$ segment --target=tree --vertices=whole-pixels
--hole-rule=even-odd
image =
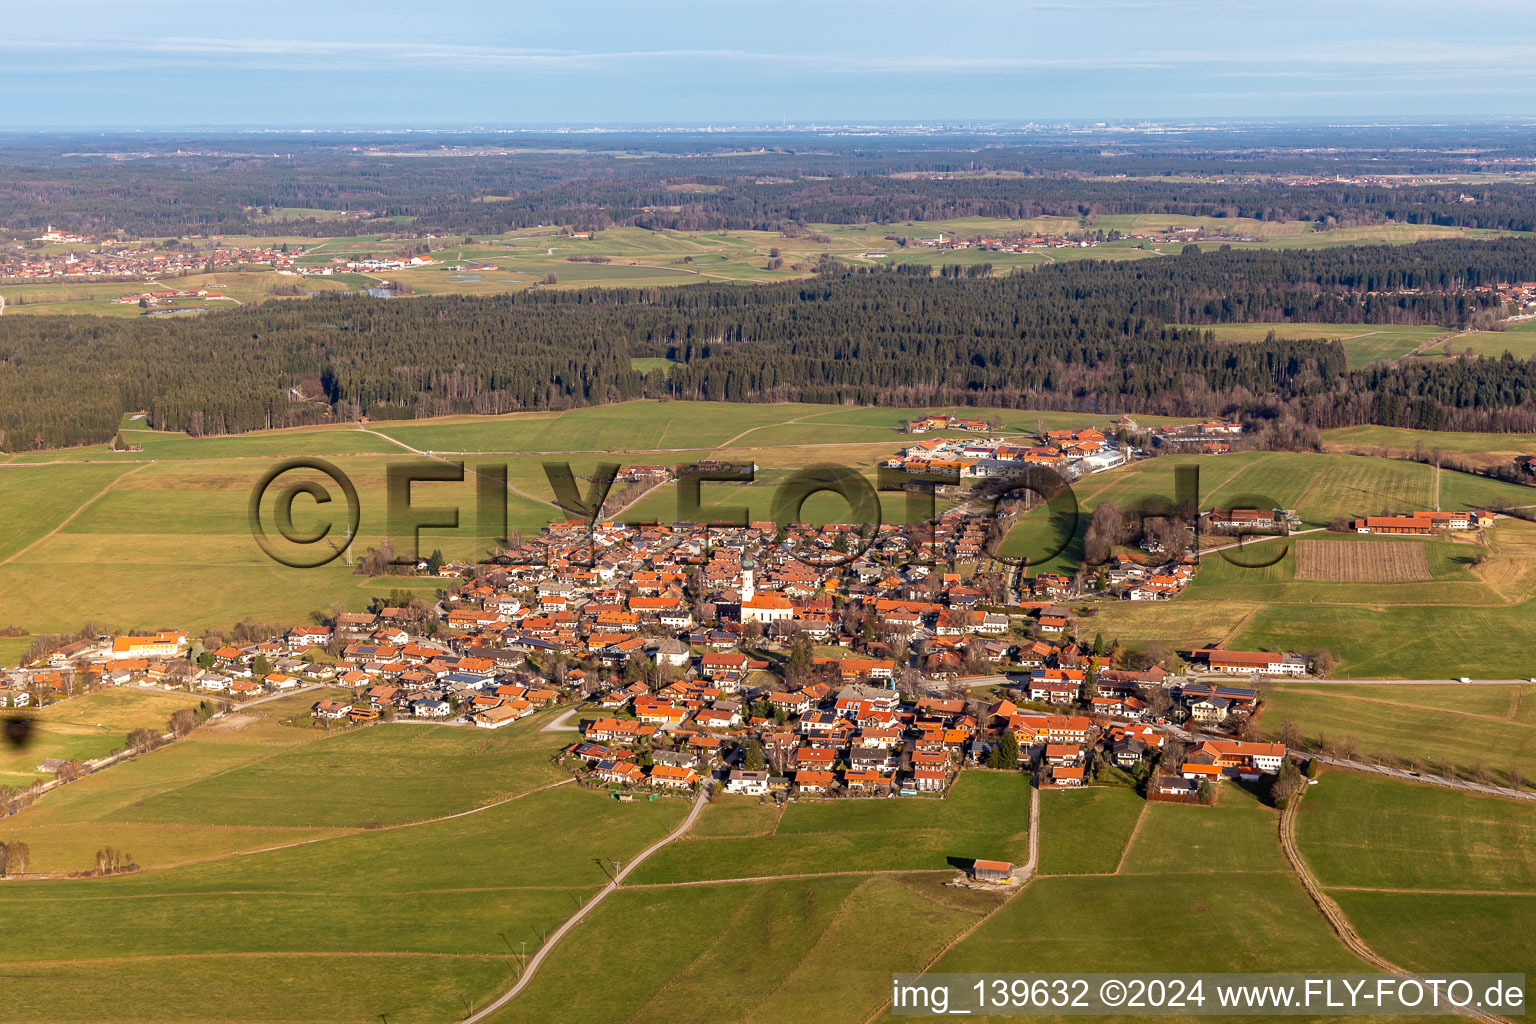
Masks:
[[[1318,648],[1307,652],[1307,658],[1314,674],[1320,678],[1329,678],[1337,667],[1337,660],[1329,650]]]
[[[766,768],[766,762],[760,741],[754,737],[748,743],[743,760],[743,766],[746,770],[755,771],[760,771]]]
[[[1298,724],[1287,716],[1282,718],[1277,737],[1278,741],[1289,749],[1301,749],[1305,743],[1304,732]]]
[[[154,748],[159,741],[159,735],[152,730],[145,728],[136,728],[128,733],[127,742],[129,748],[137,752],[145,752]]]
[[[168,731],[178,738],[184,737],[196,728],[199,723],[198,714],[195,710],[187,708],[176,711],[168,721]]]
[[[30,851],[27,843],[19,841],[8,843],[0,843],[0,876],[26,873],[29,863]]]
[[[1214,799],[1215,792],[1210,782],[1206,780],[1202,780],[1199,785],[1197,793],[1199,801],[1203,804],[1211,804]]]
[[[786,681],[796,685],[801,684],[812,667],[814,658],[814,647],[810,637],[802,631],[796,633],[791,643],[790,651],[785,663]]]
[[[1019,763],[1019,750],[1017,736],[1011,729],[1004,729],[1000,735],[997,743],[992,749],[998,756],[999,764],[988,766],[1012,770],[1017,770]]]
[[[1287,804],[1301,789],[1305,784],[1294,762],[1289,757],[1282,760],[1280,769],[1271,782],[1270,793],[1274,806],[1283,810]]]

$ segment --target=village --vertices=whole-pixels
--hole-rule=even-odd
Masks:
[[[0,253],[0,277],[27,280],[146,280],[243,267],[268,267],[276,269],[293,269],[304,252],[303,247],[285,245],[227,246],[216,242],[209,247],[169,248],[145,242],[104,243],[85,251]],[[90,241],[85,239],[62,237],[54,244]],[[49,241],[47,234],[38,241]]]
[[[271,635],[193,636],[182,630],[76,638],[0,680],[0,708],[34,709],[102,685],[186,690],[229,708],[319,690],[306,718],[317,728],[350,729],[382,722],[419,722],[495,730],[545,710],[579,738],[550,752],[580,782],[630,800],[632,792],[683,793],[705,787],[775,799],[943,796],[962,770],[1027,772],[1048,789],[1102,783],[1134,786],[1150,799],[1208,801],[1223,779],[1274,776],[1286,759],[1283,745],[1257,740],[1262,680],[1308,678],[1315,670],[1306,654],[1207,647],[1177,652],[1165,643],[1131,651],[1093,629],[1094,608],[1103,601],[1166,601],[1180,594],[1199,571],[1201,550],[1230,536],[1288,532],[1300,523],[1293,509],[1213,509],[1147,526],[1129,511],[1104,517],[1106,558],[1072,571],[1016,573],[992,559],[996,524],[962,497],[945,503],[933,523],[881,527],[869,534],[852,525],[558,522],[481,564],[433,558],[395,566],[401,574],[437,581],[436,597],[378,601],[366,612],[333,609]],[[1040,430],[1031,439],[1000,438],[995,422],[935,413],[907,423],[908,434],[969,433],[913,442],[887,463],[938,478],[937,492],[1043,465],[1070,479],[1167,451],[1219,454],[1243,433],[1239,423],[1215,422],[1144,429],[1127,417],[1100,429]],[[1425,535],[1488,526],[1493,513],[1425,511],[1342,520],[1332,529],[1348,533]],[[700,466],[630,465],[618,479],[642,491]]]
[[[377,602],[368,612],[333,610],[270,636],[190,636],[183,630],[85,637],[59,647],[0,683],[0,705],[34,708],[101,685],[186,690],[232,706],[318,690],[308,716],[316,728],[356,728],[379,722],[422,722],[495,730],[547,709],[581,737],[550,752],[584,784],[615,791],[688,792],[703,786],[775,798],[943,796],[962,770],[1024,771],[1045,787],[1070,788],[1104,780],[1138,787],[1154,799],[1208,800],[1222,778],[1273,775],[1285,748],[1251,739],[1263,698],[1253,680],[1308,674],[1303,655],[1209,649],[1148,654],[1088,634],[1093,600],[1165,600],[1179,593],[1198,570],[1193,524],[1182,524],[1178,540],[1143,539],[1140,551],[1115,556],[1095,574],[1041,573],[1022,579],[983,565],[990,521],[962,503],[949,506],[930,527],[881,526],[863,549],[855,526],[646,524],[563,521],[483,564],[461,564],[434,557],[400,569],[439,581],[438,601]],[[936,463],[951,455],[962,470],[995,461],[1046,459],[1078,467],[1120,452],[1102,432],[1050,431],[1028,447],[1002,442],[922,441],[901,458]],[[643,465],[625,471],[629,481],[654,482],[678,471]],[[944,417],[928,417],[912,429],[986,429]]]
[[[1029,771],[1043,787],[1072,788],[1098,780],[1142,785],[1150,798],[1210,800],[1210,786],[1230,777],[1252,780],[1279,771],[1285,747],[1243,739],[1261,702],[1259,689],[1196,677],[1303,676],[1307,661],[1295,655],[1201,649],[1187,678],[1159,667],[1112,668],[1118,657],[1094,645],[982,639],[1008,632],[1006,615],[955,612],[947,603],[877,598],[873,615],[887,641],[862,644],[833,627],[827,606],[755,592],[751,559],[737,566],[733,603],[716,605],[714,629],[676,631],[691,616],[677,593],[595,604],[614,595],[596,592],[573,608],[569,588],[533,586],[530,608],[503,592],[474,596],[487,582],[462,582],[454,608],[445,631],[400,608],[341,615],[332,626],[298,626],[262,642],[207,648],[178,631],[80,641],[54,652],[47,666],[17,671],[0,691],[0,703],[15,709],[38,707],[104,685],[187,689],[239,704],[324,686],[348,693],[314,701],[310,717],[327,728],[414,721],[497,730],[543,709],[568,706],[561,720],[580,716],[581,739],[551,753],[587,784],[615,790],[692,791],[704,784],[731,793],[776,797],[942,796],[962,769]],[[939,640],[939,674],[919,672],[892,656],[919,632]],[[964,655],[975,674],[947,673],[944,658]],[[866,648],[829,657],[811,639]],[[952,582],[945,596],[966,605],[966,589]],[[59,762],[38,770],[65,771]]]

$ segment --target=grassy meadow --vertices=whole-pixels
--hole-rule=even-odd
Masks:
[[[625,858],[675,827],[687,809],[682,799],[622,804],[574,787],[543,788],[558,775],[547,761],[559,739],[538,732],[543,715],[488,736],[480,730],[400,724],[335,734],[285,723],[313,697],[254,708],[236,728],[205,727],[181,742],[63,788],[5,823],[0,836],[30,844],[34,871],[83,871],[103,844],[129,851],[147,870],[104,878],[10,880],[0,890],[8,941],[0,958],[9,975],[2,1020],[114,1019],[131,1021],[338,1020],[447,1021],[457,1019],[511,981],[523,944],[530,948],[607,882],[608,860]],[[273,982],[258,1011],[224,978]]]
[[[1480,766],[1494,781],[1507,785],[1536,779],[1536,743],[1531,726],[1536,723],[1536,683],[1469,687],[1449,682],[1444,686],[1391,686],[1277,682],[1266,686],[1265,708],[1259,724],[1263,733],[1277,735],[1285,718],[1293,720],[1312,744],[1354,738],[1358,756],[1418,765],[1418,770],[1441,774],[1448,768],[1457,776],[1470,779]]]
[[[410,235],[342,234],[327,238],[283,234],[285,219],[332,214],[339,230],[359,227],[336,211],[275,209],[261,220],[270,233],[224,236],[226,246],[303,246],[299,266],[321,268],[337,257],[385,257],[430,243],[433,265],[370,273],[341,272],[320,276],[250,267],[130,282],[44,281],[0,285],[8,314],[138,316],[140,308],[113,300],[154,287],[222,291],[224,300],[190,299],[182,305],[203,311],[268,301],[289,301],[328,291],[359,291],[388,284],[409,295],[510,293],[534,288],[639,287],[684,285],[704,282],[749,284],[805,278],[823,256],[854,265],[917,263],[932,266],[990,264],[996,274],[1076,259],[1120,260],[1177,257],[1187,243],[1209,248],[1228,243],[1237,248],[1316,248],[1367,243],[1399,244],[1443,237],[1498,237],[1499,232],[1394,224],[1318,231],[1313,223],[1169,215],[1099,215],[1089,224],[1079,218],[1045,217],[1016,220],[980,217],[885,224],[819,224],[793,237],[770,231],[698,231],[614,227],[581,239],[552,228],[535,228],[453,242]],[[1131,236],[1089,247],[1041,248],[1021,253],[901,245],[899,240],[1074,234],[1115,230]],[[1353,362],[1399,357],[1402,341],[1365,337],[1345,341]],[[1223,236],[1218,240],[1185,239],[1157,244],[1139,236],[1181,231]]]
[[[1271,332],[1279,339],[1327,339],[1340,341],[1352,368],[1375,362],[1399,359],[1448,334],[1448,329],[1437,326],[1360,325],[1294,322],[1276,323],[1241,323],[1202,325],[1188,325],[1212,332],[1217,341],[1237,343],[1263,341]]]
[[[1532,636],[1529,605],[1536,582],[1536,526],[1505,518],[1483,536],[1415,539],[1381,538],[1372,543],[1423,543],[1432,575],[1430,581],[1385,583],[1296,579],[1294,545],[1298,539],[1266,541],[1231,558],[1276,563],[1261,568],[1230,564],[1218,554],[1205,554],[1199,572],[1184,592],[1169,602],[1119,602],[1089,606],[1084,629],[1137,645],[1160,639],[1186,648],[1225,641],[1236,649],[1330,650],[1341,661],[1339,675],[1360,677],[1449,678],[1470,675],[1496,679],[1519,675]],[[1409,462],[1349,455],[1254,452],[1198,461],[1198,457],[1164,457],[1092,477],[1074,488],[1084,511],[1108,500],[1130,509],[1148,495],[1173,499],[1173,468],[1181,462],[1200,465],[1200,506],[1295,507],[1305,529],[1318,530],[1336,517],[1434,508],[1437,486],[1434,467]],[[1531,489],[1447,470],[1438,476],[1439,505],[1448,510],[1506,502],[1526,504]],[[1081,556],[1081,531],[1057,559],[1040,567],[1045,571],[1073,566]],[[1361,538],[1320,531],[1305,535],[1309,543]]]
[[[46,758],[88,760],[103,757],[127,746],[126,735],[134,729],[149,728],[164,733],[169,717],[178,710],[195,706],[199,699],[189,694],[128,688],[108,688],[33,711],[19,713],[33,722],[31,738],[26,747],[0,746],[0,784],[24,786],[38,779],[49,780],[53,775],[35,769]]]
[[[1403,967],[1424,971],[1536,972],[1536,866],[1532,854],[1536,832],[1536,806],[1503,798],[1478,796],[1356,773],[1331,771],[1310,789],[1300,808],[1297,842],[1313,873],[1371,947]]]
[[[1020,774],[964,773],[946,800],[857,801],[795,803],[770,823],[773,828],[739,832],[740,812],[733,813],[730,828],[710,823],[715,807],[706,808],[698,831],[663,850],[641,866],[629,880],[638,885],[714,879],[730,879],[833,871],[942,870],[953,867],[952,860],[993,859],[1022,862],[1027,856],[1029,781]]]
[[[1067,972],[1084,971],[1169,971],[1168,942],[1179,942],[1179,970],[1225,972],[1303,970],[1350,972],[1366,969],[1336,939],[1291,872],[1278,843],[1276,813],[1239,785],[1225,784],[1214,807],[1154,803],[1145,806],[1116,874],[1051,874],[1043,861],[1041,874],[927,969],[936,972]],[[1128,807],[1109,813],[1112,802],[1089,797],[1072,811],[1121,819],[1120,834]],[[1042,844],[1048,835],[1046,796],[1067,794],[1042,794]],[[1092,858],[1114,871],[1110,856]],[[1177,936],[1200,935],[1199,942],[1185,943]],[[887,1010],[878,1020],[900,1020]]]

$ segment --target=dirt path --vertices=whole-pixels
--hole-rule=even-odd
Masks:
[[[579,727],[567,724],[570,718],[581,710],[580,708],[573,708],[564,712],[543,726],[538,730],[545,733],[554,732],[579,732]]]
[[[94,495],[86,500],[50,531],[28,544],[0,562],[0,566],[9,564],[22,556],[36,546],[60,533],[83,512],[116,486],[123,480],[155,463],[151,461],[140,464],[116,477]]]
[[[370,434],[395,444],[405,451],[448,464],[454,464],[453,460],[439,454],[418,449],[388,435],[366,427],[357,427],[358,432]],[[553,500],[539,497],[525,492],[509,481],[504,484],[509,492],[536,503],[560,509],[559,505]],[[491,479],[473,470],[466,470],[467,474],[480,478]],[[509,454],[507,453],[450,453],[454,454]]]
[[[486,1006],[463,1019],[463,1024],[477,1024],[494,1014],[514,999],[536,975],[538,969],[564,936],[585,919],[586,915],[620,887],[624,879],[653,854],[686,834],[691,828],[706,804],[706,790],[701,788],[687,816],[675,830],[653,843],[627,862],[608,884],[554,931],[547,938],[521,972],[513,986]]]
[[[1405,976],[1410,972],[1375,952],[1358,933],[1336,902],[1325,893],[1300,854],[1294,838],[1295,823],[1302,801],[1302,793],[1292,799],[1279,821],[1279,837],[1284,853],[1307,893],[1344,945],[1359,959],[1386,973]],[[1503,1018],[1476,1010],[1466,1010],[1465,1015],[1473,1019],[1494,1024],[1504,1024]]]
[[[1138,836],[1143,823],[1146,817],[1146,811],[1151,801],[1144,801],[1136,822],[1123,850],[1122,855],[1113,873],[1115,875],[1121,874],[1133,846]]]
[[[716,449],[725,449],[729,447],[741,438],[766,426],[779,426],[791,423],[798,423],[813,415],[820,415],[820,413],[813,414],[808,413],[801,416],[775,424],[755,426],[742,431],[718,445]]]
[[[995,907],[953,937],[924,963],[917,973],[925,973],[953,948],[977,931],[1012,901],[1034,879],[1038,861],[1039,839],[1039,790],[1031,786],[1031,797],[1028,860],[1014,873],[1017,883],[1009,894]],[[885,1014],[890,1005],[890,999],[886,998],[879,1007],[864,1020],[863,1024],[870,1024]]]

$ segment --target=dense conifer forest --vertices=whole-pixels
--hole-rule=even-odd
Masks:
[[[542,291],[495,297],[324,298],[181,318],[0,318],[0,445],[14,450],[102,441],[112,437],[123,411],[146,410],[153,426],[205,435],[356,417],[391,418],[571,407],[647,396],[735,402],[796,401],[898,405],[959,404],[1285,419],[1318,428],[1365,423],[1437,429],[1536,429],[1536,362],[1485,358],[1399,362],[1351,370],[1335,341],[1269,339],[1245,344],[1217,343],[1199,324],[1277,320],[1397,324],[1473,323],[1492,315],[1493,293],[1471,289],[1503,281],[1536,281],[1536,241],[1450,241],[1411,245],[1288,251],[1222,251],[1151,261],[1063,263],[999,278],[853,269],[830,263],[808,281],[759,286],[703,285],[667,289]],[[631,357],[671,358],[677,365],[644,376],[631,367]]]

